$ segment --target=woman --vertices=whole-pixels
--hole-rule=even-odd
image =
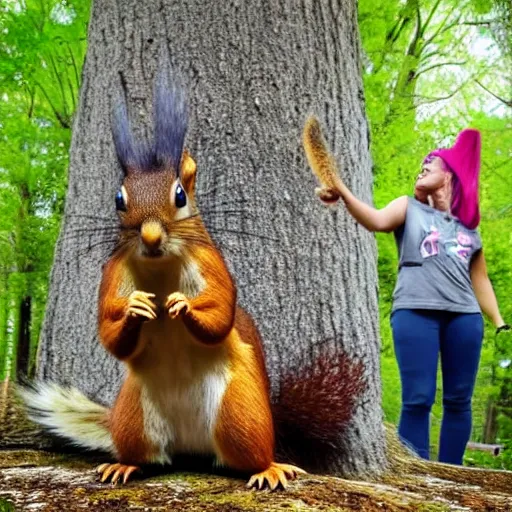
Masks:
[[[394,232],[399,253],[399,271],[393,298],[391,321],[395,348],[402,384],[402,406],[399,430],[399,436],[423,458],[429,459],[429,415],[435,398],[437,366],[440,354],[443,383],[443,416],[440,439],[439,461],[461,465],[465,448],[471,432],[471,399],[478,367],[483,335],[482,310],[499,330],[508,329],[500,314],[496,298],[488,276],[480,238],[476,231],[480,218],[478,203],[478,180],[480,164],[480,132],[468,129],[461,132],[452,148],[433,151],[425,159],[415,185],[415,198],[401,196],[379,211],[357,199],[339,178],[335,178],[333,187],[317,189],[317,195],[328,204],[341,198],[354,219],[370,231]]]

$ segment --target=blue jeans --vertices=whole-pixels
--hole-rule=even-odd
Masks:
[[[438,360],[440,353],[443,385],[443,416],[440,436],[439,461],[454,464],[461,464],[465,448],[470,436],[472,419],[471,412],[471,401],[479,362],[483,336],[483,321],[481,313],[469,314],[430,310],[404,310],[395,310],[391,316],[391,323],[397,360],[400,372],[402,388],[402,408],[398,432],[401,439],[423,458],[429,459],[429,427],[430,411],[435,399]]]

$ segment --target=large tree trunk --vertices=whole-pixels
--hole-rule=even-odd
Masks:
[[[162,48],[169,52],[173,68],[179,71],[187,86],[192,124],[186,142],[198,164],[198,199],[208,228],[224,254],[238,284],[240,302],[254,316],[264,338],[266,357],[274,394],[278,392],[280,379],[290,367],[313,364],[321,350],[342,351],[364,364],[365,392],[359,398],[349,429],[342,433],[340,450],[325,455],[322,470],[341,472],[374,472],[385,466],[384,438],[380,405],[379,348],[377,302],[376,250],[374,238],[351,219],[344,210],[332,211],[322,207],[313,195],[314,180],[306,165],[299,137],[307,112],[316,112],[328,128],[327,137],[337,156],[343,156],[344,177],[357,196],[371,202],[372,179],[360,68],[360,48],[355,0],[221,2],[200,0],[134,0],[114,1],[98,0],[94,2],[80,103],[74,126],[65,217],[57,247],[39,357],[39,376],[78,386],[87,393],[108,403],[114,398],[121,380],[122,369],[97,343],[96,322],[97,294],[101,267],[113,245],[115,218],[114,197],[122,176],[115,158],[110,130],[111,113],[117,97],[125,92],[132,120],[147,135],[150,126],[152,86]]]

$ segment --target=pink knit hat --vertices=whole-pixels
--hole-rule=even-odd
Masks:
[[[453,188],[451,211],[468,229],[475,229],[480,221],[478,189],[480,166],[481,142],[481,136],[479,131],[475,129],[465,129],[459,133],[455,142],[451,148],[434,150],[429,156],[438,156],[444,161],[456,178]]]

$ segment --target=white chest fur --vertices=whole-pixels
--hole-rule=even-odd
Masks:
[[[170,386],[163,389],[156,390],[149,387],[143,387],[141,398],[144,417],[144,425],[146,434],[158,451],[155,462],[170,462],[171,455],[175,453],[188,453],[215,454],[215,449],[213,440],[216,421],[219,408],[228,383],[228,372],[220,370],[207,373],[201,376],[194,381],[182,386]]]
[[[213,438],[218,411],[229,381],[228,359],[225,347],[206,347],[195,341],[181,319],[171,319],[162,312],[157,319],[146,323],[140,334],[145,338],[146,348],[131,368],[141,383],[141,397],[145,432],[151,442],[158,450],[154,462],[169,462],[173,453],[192,453],[211,454],[215,452]],[[169,294],[178,291],[190,298],[197,296],[205,288],[205,283],[194,261],[164,274],[152,276],[145,275],[143,281],[136,278],[136,287],[155,294],[161,304]]]

